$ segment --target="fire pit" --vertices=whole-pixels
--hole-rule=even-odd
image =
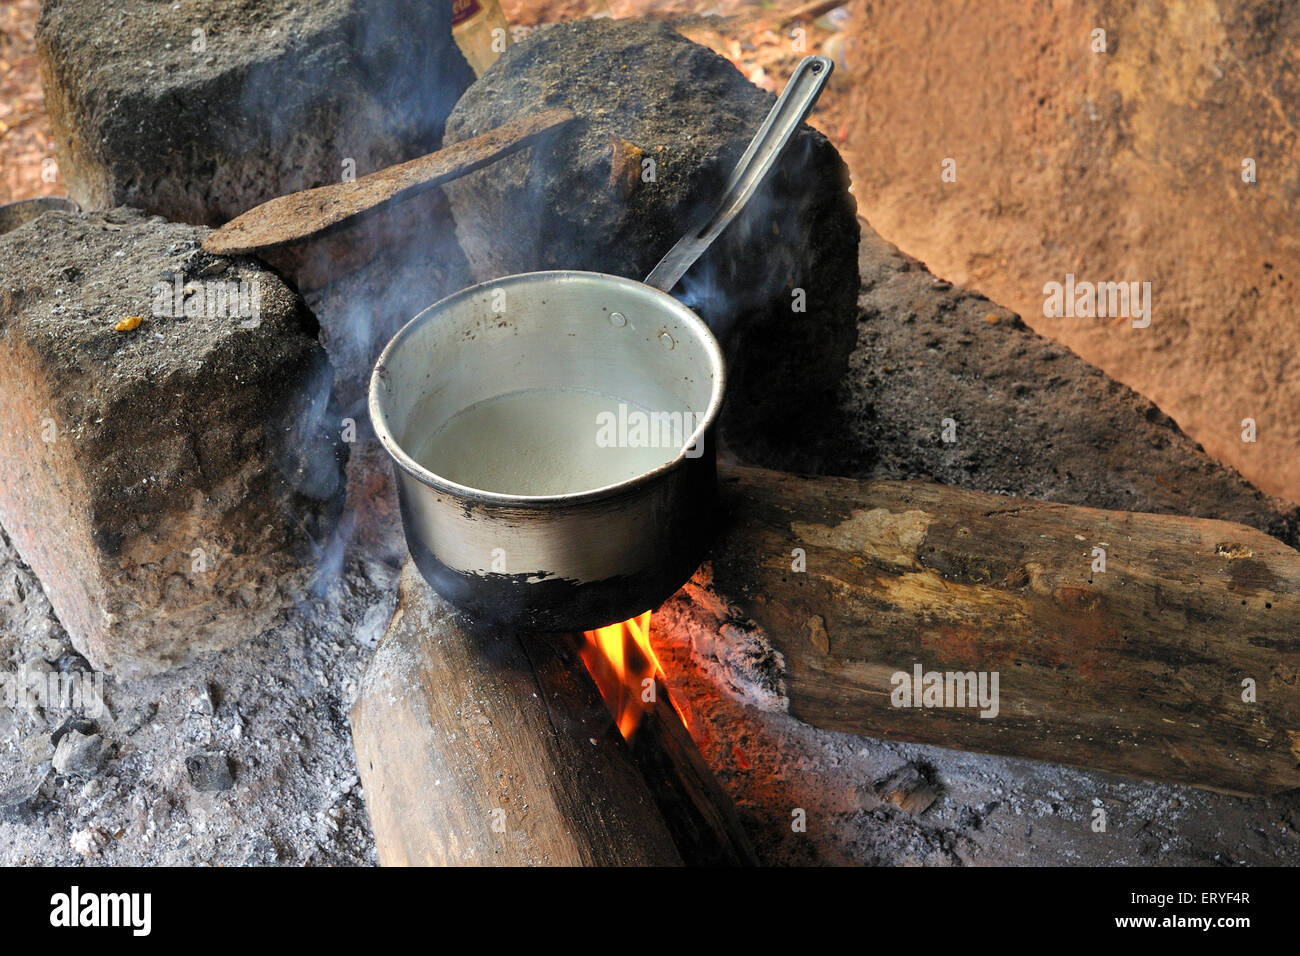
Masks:
[[[176,639],[163,663],[192,663],[144,680],[108,679],[77,711],[0,706],[12,768],[0,784],[0,853],[128,861],[613,863],[980,862],[1292,859],[1293,848],[1255,843],[1249,835],[1286,818],[1294,765],[1297,580],[1294,508],[1267,499],[1206,456],[1150,405],[1030,332],[1007,310],[941,281],[860,226],[837,154],[825,137],[804,128],[775,177],[676,295],[708,322],[728,358],[730,409],[720,421],[719,495],[707,559],[684,586],[569,622],[571,633],[535,633],[490,622],[495,603],[459,612],[435,594],[405,555],[388,463],[357,402],[366,368],[400,316],[476,279],[479,298],[506,291],[498,349],[510,347],[511,273],[557,267],[612,273],[633,288],[721,185],[770,103],[722,60],[656,24],[594,22],[538,31],[471,87],[449,122],[446,145],[471,142],[512,114],[561,108],[575,115],[551,137],[445,185],[468,259],[442,261],[421,236],[455,246],[440,192],[379,210],[384,229],[338,224],[276,260],[288,283],[326,283],[310,296],[333,367],[335,402],[306,400],[320,445],[267,433],[251,483],[218,468],[249,429],[203,424],[275,421],[312,336],[267,337],[297,346],[260,370],[239,407],[183,402],[186,415],[130,417],[159,406],[120,400],[102,423],[52,404],[57,432],[137,421],[150,429],[149,454],[198,449],[199,471],[164,467],[171,488],[200,490],[207,524],[235,556],[217,574],[266,572],[277,601],[239,604],[249,625],[219,632],[212,643],[251,639],[219,655]],[[116,350],[156,342],[163,364],[183,330],[185,283],[261,267],[198,250],[199,229],[121,274],[110,249],[88,270],[74,260],[83,228],[157,235],[179,227],[126,213],[56,214],[0,239],[0,321],[44,355],[60,354],[43,327],[76,338],[113,379]],[[93,674],[55,619],[68,605],[47,569],[40,584],[0,540],[0,607],[10,659],[26,673]],[[90,553],[110,583],[164,581],[160,603],[126,608],[133,614],[186,605],[176,555],[194,561],[181,508],[166,508],[158,561],[139,560],[138,527],[118,521]],[[142,315],[123,292],[177,257],[182,316]],[[68,288],[93,287],[112,323],[41,324]],[[30,494],[4,517],[21,549],[55,510]],[[347,445],[347,502],[311,480],[313,462],[338,465],[337,444]],[[38,241],[62,270],[46,286],[14,279]],[[24,462],[44,461],[37,423],[11,415]],[[517,366],[569,379],[539,343],[512,355]],[[272,514],[281,550],[238,549]],[[235,319],[231,355],[268,334]],[[1079,842],[1101,810],[1112,824],[1104,842]],[[151,500],[147,475],[118,489],[131,502]],[[179,166],[163,195],[194,197]],[[121,453],[67,458],[86,472]],[[597,530],[575,544],[597,555],[609,537]],[[637,220],[651,227],[644,247],[625,242]],[[287,285],[286,314],[312,326]],[[601,316],[603,334],[645,331]],[[287,461],[285,494],[263,494]],[[1270,802],[1224,798],[1215,791],[1270,795]],[[663,531],[672,515],[652,514],[648,530]],[[419,484],[450,502],[455,487]]]

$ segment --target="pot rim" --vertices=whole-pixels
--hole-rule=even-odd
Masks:
[[[707,324],[691,309],[667,293],[639,281],[616,275],[578,270],[546,270],[510,275],[477,283],[449,295],[427,307],[405,324],[387,343],[373,368],[368,393],[368,409],[372,425],[382,446],[400,468],[421,483],[439,491],[476,502],[525,508],[586,504],[620,496],[650,484],[681,465],[687,449],[703,440],[718,418],[725,393],[725,364],[721,348]],[[617,483],[583,491],[556,495],[521,495],[492,492],[463,485],[442,477],[416,462],[393,436],[379,401],[379,388],[390,357],[418,329],[435,320],[443,310],[482,291],[539,279],[562,280],[572,278],[595,278],[657,297],[698,333],[713,374],[709,404],[697,427],[672,459],[653,469]]]

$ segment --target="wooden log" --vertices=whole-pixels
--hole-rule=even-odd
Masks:
[[[442,602],[409,564],[402,577],[398,612],[367,669],[352,714],[353,740],[380,859],[383,864],[750,865],[758,862],[729,796],[722,790],[675,713],[665,687],[658,687],[657,703],[645,711],[630,751],[581,660],[577,637],[476,628]]]
[[[659,807],[685,856],[694,865],[717,866],[755,866],[760,864],[757,855],[742,825],[732,800],[715,777],[671,703],[670,691],[657,681],[657,704],[642,714],[640,723],[630,743],[632,758],[650,788]]]
[[[754,866],[759,862],[729,795],[725,792],[700,753],[662,677],[662,671],[649,644],[650,613],[634,626],[603,628],[603,634],[574,635],[571,639],[614,719],[628,740],[631,756],[650,789],[685,860],[696,866]],[[653,681],[653,688],[647,688],[643,682]]]
[[[561,639],[525,638],[504,631],[476,631],[437,598],[409,563],[401,580],[399,610],[364,675],[351,718],[354,745],[380,861],[384,865],[679,865],[683,862],[666,823],[572,646]]]
[[[783,657],[790,713],[812,725],[833,730],[1051,761],[1242,794],[1271,794],[1300,785],[1300,553],[1258,531],[1222,521],[1108,511],[1007,498],[926,483],[816,478],[724,465],[720,472],[729,519],[711,557],[714,586],[756,622]],[[923,672],[999,674],[997,716],[983,719],[973,707],[897,705],[917,666]]]

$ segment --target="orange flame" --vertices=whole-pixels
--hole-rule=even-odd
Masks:
[[[647,611],[626,621],[584,632],[585,641],[581,653],[583,659],[624,738],[631,740],[645,713],[664,697],[677,709],[665,689],[666,681],[662,666],[649,641],[651,612]],[[685,718],[678,709],[683,722]]]

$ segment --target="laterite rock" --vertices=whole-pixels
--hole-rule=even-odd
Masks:
[[[451,3],[414,0],[187,0],[183,3],[129,0],[106,4],[93,0],[46,0],[37,25],[37,42],[46,100],[59,148],[60,169],[71,196],[89,210],[128,204],[176,221],[215,225],[275,196],[340,180],[350,169],[358,176],[437,148],[447,113],[473,78],[450,33]]]
[[[0,437],[0,523],[37,576],[75,646],[97,668],[121,675],[142,675],[185,663],[201,652],[226,647],[265,631],[301,596],[317,550],[338,517],[344,459],[336,415],[328,399],[331,375],[312,317],[300,298],[273,273],[252,259],[217,259],[198,251],[204,230],[121,209],[99,214],[53,212],[0,237]]]

